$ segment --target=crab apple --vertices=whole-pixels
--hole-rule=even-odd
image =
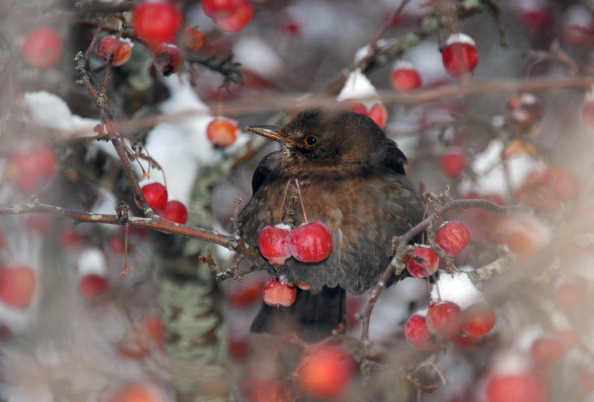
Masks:
[[[60,235],[60,242],[63,247],[67,249],[75,248],[79,246],[83,243],[84,239],[81,233],[76,230],[72,228],[64,228]]]
[[[410,346],[419,351],[429,352],[437,350],[438,346],[434,341],[433,337],[429,332],[426,322],[426,317],[419,314],[415,314],[409,318],[405,326],[405,332],[404,330],[405,337]]]
[[[441,50],[443,64],[447,72],[454,77],[459,77],[472,74],[478,63],[478,54],[474,40],[469,36],[461,33],[459,34],[452,34],[447,40],[445,45]]]
[[[6,165],[6,172],[7,176],[16,186],[21,191],[27,194],[31,194],[39,190],[56,176],[57,170],[57,159],[55,153],[49,146],[41,144],[33,146],[27,149],[13,151],[9,154]]]
[[[186,224],[188,215],[187,209],[184,204],[177,200],[173,200],[166,203],[163,209],[157,212],[162,218],[167,220],[181,224]]]
[[[156,209],[160,209],[164,208],[168,200],[168,192],[166,188],[162,183],[154,182],[144,185],[141,189],[146,201],[150,207]]]
[[[346,101],[348,110],[365,115],[371,118],[380,128],[384,128],[387,120],[387,111],[385,107],[380,103],[375,103],[369,110],[362,102],[355,101],[349,100],[351,101]]]
[[[420,87],[421,83],[421,78],[419,73],[416,69],[413,64],[407,61],[402,60],[397,62],[394,67],[391,73],[391,83],[393,88],[399,91],[406,92],[416,88]]]
[[[440,159],[440,166],[443,172],[448,176],[455,179],[455,178],[459,177],[462,172],[466,166],[466,158],[465,154],[463,150],[457,147],[452,147],[443,153]]]
[[[32,269],[24,265],[9,265],[0,267],[0,301],[8,306],[21,309],[27,308],[30,304],[36,287],[37,281],[36,276]]]
[[[203,11],[223,30],[229,32],[237,32],[247,25],[251,20],[253,16],[253,7],[250,1],[246,0],[204,0],[202,3]]]
[[[344,350],[337,346],[323,344],[315,346],[304,354],[297,370],[297,382],[302,390],[310,396],[317,398],[324,398],[331,399],[338,398],[343,395],[355,373],[355,367],[352,357]]]
[[[545,402],[549,401],[549,391],[547,383],[539,374],[531,370],[514,373],[509,373],[493,374],[488,379],[485,386],[486,401],[491,402]]]
[[[560,358],[564,351],[561,342],[556,339],[546,337],[542,337],[534,340],[531,346],[531,354],[536,364],[540,367],[547,367],[553,364]]]
[[[561,22],[561,36],[565,42],[584,49],[588,49],[594,46],[594,17],[590,9],[581,5],[573,5],[568,7],[563,14]]]
[[[526,128],[531,126],[536,122],[541,119],[544,113],[544,109],[541,101],[536,95],[529,93],[523,92],[521,93],[513,94],[506,100],[506,116],[508,121],[520,128]]]
[[[238,124],[235,120],[224,118],[214,118],[208,125],[206,129],[207,138],[215,146],[227,147],[233,144],[237,138],[239,129]]]
[[[567,309],[578,305],[585,300],[587,289],[583,280],[572,279],[564,281],[555,287],[553,291],[553,295],[556,302],[560,307]]]
[[[163,44],[157,47],[154,53],[154,63],[156,68],[165,76],[169,76],[180,71],[184,60],[184,56],[181,50],[175,45],[167,43],[168,44]]]
[[[297,294],[297,289],[295,287],[283,282],[276,278],[271,278],[265,284],[263,290],[263,301],[270,306],[278,307],[280,306],[287,307],[291,305],[295,302]]]
[[[34,232],[42,235],[46,235],[49,231],[51,227],[53,219],[52,215],[38,214],[30,214],[25,217],[24,222],[26,226]]]
[[[119,41],[116,36],[110,35],[102,38],[97,47],[97,52],[99,56],[104,62],[108,62],[113,54],[113,59],[112,66],[120,66],[126,63],[131,58],[133,42],[126,38],[119,38]],[[117,46],[115,45],[117,40]],[[115,54],[114,51],[114,46],[115,48]]]
[[[228,302],[232,306],[240,308],[248,307],[261,300],[262,289],[264,284],[263,280],[259,278],[245,280],[242,282],[236,284],[230,288],[227,297]]]
[[[109,285],[107,278],[104,275],[92,274],[87,274],[81,277],[79,281],[79,292],[84,296],[91,299],[96,297],[104,293],[107,289]]]
[[[426,318],[426,322],[429,332],[439,337],[447,339],[455,336],[460,333],[462,314],[460,307],[456,304],[452,302],[440,302],[430,306]]]
[[[369,110],[368,115],[380,128],[384,128],[387,121],[387,111],[385,107],[380,103],[375,103]]]
[[[292,228],[287,238],[289,251],[294,258],[303,262],[318,262],[327,258],[330,254],[332,250],[332,236],[330,230],[326,224],[320,221],[315,221]]]
[[[173,40],[179,29],[182,21],[182,17],[181,13],[175,5],[168,1],[153,1],[147,0],[138,3],[134,8],[132,14],[132,26],[137,36],[146,41],[151,47],[155,47],[165,42],[173,41]]]
[[[479,337],[485,335],[494,327],[495,321],[495,314],[491,307],[486,302],[478,302],[469,307],[462,312],[461,325],[461,329],[464,334],[474,337]]]
[[[277,265],[282,265],[287,258],[291,257],[291,252],[289,251],[288,238],[290,231],[290,226],[283,224],[278,224],[273,226],[269,225],[265,227],[260,231],[258,239],[258,246],[261,253],[267,260],[268,258],[270,264]]]
[[[428,246],[424,245],[416,245],[413,249],[405,258],[404,262],[407,269],[411,275],[417,278],[424,278],[433,274],[437,271],[439,264],[439,256],[435,251]]]
[[[21,47],[21,51],[24,59],[27,64],[33,67],[44,68],[50,68],[54,66],[59,59],[61,52],[61,41],[54,29],[46,26],[42,26],[31,30],[26,34]]]
[[[246,397],[245,401],[256,402],[291,402],[296,400],[290,387],[286,382],[270,377],[258,377],[256,375],[249,376],[243,383],[243,393]]]
[[[194,26],[188,26],[184,28],[184,32],[182,38],[182,40],[187,49],[195,52],[200,50],[204,44],[205,40],[205,35],[198,27]]]
[[[108,402],[165,402],[168,400],[164,394],[152,384],[140,382],[126,384],[113,393],[110,398],[107,399]]]
[[[513,6],[516,16],[523,27],[533,34],[548,32],[551,26],[555,25],[553,10],[542,0],[521,0],[515,2],[514,7]]]
[[[454,256],[460,253],[469,243],[471,238],[469,230],[465,224],[459,221],[448,221],[439,227],[435,233],[435,237],[437,245],[449,254]]]

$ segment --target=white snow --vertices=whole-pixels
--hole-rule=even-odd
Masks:
[[[449,273],[440,275],[438,280],[433,286],[431,292],[431,301],[446,301],[455,303],[463,310],[480,301],[484,301],[484,298],[482,294],[473,284],[466,273],[462,272],[449,274]]]
[[[76,265],[77,265],[78,271],[81,276],[92,274],[105,275],[107,265],[105,257],[104,252],[97,248],[88,248],[83,250],[78,257]]]
[[[67,131],[67,136],[91,136],[96,135],[92,130],[99,122],[98,120],[81,117],[72,113],[66,102],[56,95],[46,91],[40,91],[38,92],[29,92],[24,94],[24,100],[34,121],[43,128]]]
[[[338,101],[353,100],[359,100],[368,108],[377,103],[378,95],[376,89],[366,76],[362,73],[360,69],[355,69],[349,76],[337,98]]]

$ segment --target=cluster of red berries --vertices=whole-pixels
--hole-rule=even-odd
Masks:
[[[431,304],[426,314],[415,314],[408,319],[405,328],[405,336],[408,343],[418,351],[434,351],[438,349],[443,341],[453,341],[461,345],[472,344],[476,338],[485,335],[494,327],[495,315],[491,307],[486,302],[478,302],[463,310],[456,303],[445,301]]]
[[[438,246],[447,253],[452,256],[458,255],[469,243],[471,238],[469,230],[465,224],[459,221],[448,221],[441,225],[436,231],[435,236],[435,240]],[[428,245],[416,245],[405,258],[404,262],[408,271],[413,277],[420,278],[424,278],[433,275],[439,267],[439,254]]]
[[[258,240],[258,246],[263,256],[268,259],[271,264],[276,265],[280,265],[284,264],[285,260],[291,256],[300,261],[305,262],[318,262],[323,260],[329,256],[332,250],[332,237],[329,229],[327,225],[320,221],[314,221],[292,228],[284,224],[271,225],[267,226],[260,232]]]
[[[285,260],[291,257],[303,262],[318,262],[327,258],[332,250],[332,238],[331,233],[327,225],[320,221],[312,221],[293,228],[284,224],[268,225],[259,233],[258,244],[261,254],[273,265],[283,265]],[[274,306],[291,306],[296,299],[297,287],[273,277],[264,285],[263,294],[263,300],[268,304]],[[295,285],[305,290],[309,288],[308,284],[298,283]]]
[[[348,110],[365,115],[371,118],[380,128],[384,128],[387,121],[387,111],[384,105],[380,103],[375,103],[369,108],[360,102],[354,101],[348,101],[347,106]]]
[[[159,216],[167,220],[185,225],[188,216],[187,209],[182,202],[175,200],[168,201],[168,193],[166,188],[163,184],[156,182],[144,185],[141,189],[144,196],[149,206],[155,210]]]

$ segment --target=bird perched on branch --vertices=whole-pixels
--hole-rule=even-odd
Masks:
[[[290,257],[281,265],[275,266],[271,273],[289,283],[306,283],[310,290],[299,289],[296,300],[290,307],[275,307],[263,304],[251,327],[252,332],[261,333],[293,332],[306,341],[316,341],[332,335],[332,331],[345,325],[345,294],[360,295],[376,284],[392,257],[389,252],[393,238],[406,232],[422,220],[424,212],[423,202],[405,175],[403,166],[407,161],[403,153],[369,117],[349,111],[330,112],[316,109],[303,111],[284,127],[268,126],[249,126],[248,130],[279,142],[280,150],[267,155],[255,170],[252,181],[253,195],[239,216],[241,236],[250,246],[258,247],[258,235],[264,227],[284,222],[296,227],[304,223],[305,215],[309,221],[321,221],[327,225],[332,235],[332,251],[328,257],[318,262],[303,262]],[[401,278],[393,276],[388,285]]]

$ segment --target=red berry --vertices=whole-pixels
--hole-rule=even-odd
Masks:
[[[144,39],[151,47],[155,47],[165,42],[169,42],[173,41],[182,21],[182,15],[175,5],[167,1],[151,1],[147,0],[141,2],[136,5],[132,13],[132,25],[138,37]]]
[[[447,72],[454,77],[460,77],[464,75],[470,75],[476,67],[478,63],[478,54],[476,49],[474,40],[466,34],[453,34],[448,39],[445,46],[441,49],[442,55],[442,62]]]
[[[417,71],[412,63],[405,61],[400,61],[396,63],[391,74],[391,83],[394,89],[399,91],[406,92],[418,88],[421,84],[421,78],[419,72]]]
[[[156,209],[160,209],[164,208],[168,200],[168,192],[166,188],[163,184],[156,182],[144,185],[141,189],[146,201],[150,207]]]
[[[452,338],[460,333],[462,313],[460,308],[457,304],[450,302],[442,302],[430,306],[426,318],[427,327],[430,333],[445,339]]]
[[[543,337],[535,340],[532,344],[531,349],[531,353],[533,358],[537,365],[541,367],[545,367],[549,366],[558,360],[563,353],[563,348],[562,344],[558,340],[550,338]]]
[[[297,294],[297,290],[295,287],[282,282],[276,278],[272,278],[265,283],[263,290],[263,301],[270,306],[278,307],[280,306],[287,307],[291,305],[295,302]]]
[[[349,354],[340,347],[327,345],[316,345],[304,355],[300,364],[297,370],[297,381],[301,389],[310,396],[323,399],[338,398],[345,392],[352,378],[355,373],[355,369],[352,358]]]
[[[37,145],[22,151],[14,151],[9,154],[6,167],[6,173],[8,178],[16,185],[18,189],[27,194],[36,192],[49,182],[56,176],[57,168],[57,159],[53,150],[49,147],[45,145]]]
[[[555,300],[560,307],[565,308],[570,308],[580,304],[585,299],[587,292],[586,286],[583,280],[578,280],[572,279],[563,282],[557,286],[554,290],[554,296]]]
[[[239,128],[237,122],[233,120],[225,118],[216,118],[209,123],[206,129],[207,137],[211,143],[217,146],[227,147],[234,143],[238,135]]]
[[[33,67],[44,68],[50,68],[54,66],[59,59],[61,52],[61,42],[59,37],[55,31],[49,27],[43,26],[31,30],[26,35],[22,44],[21,50],[26,63]]]
[[[114,46],[116,49],[113,58],[112,66],[120,66],[126,63],[130,59],[132,52],[132,42],[126,38],[120,38],[117,42],[117,48],[116,45],[116,36],[111,35],[102,38],[97,47],[97,52],[99,56],[104,62],[108,62],[113,52]]]
[[[289,234],[288,239],[288,247],[291,254],[296,259],[303,262],[318,262],[323,260],[329,256],[332,250],[332,235],[327,225],[320,221],[315,221],[301,225],[292,229]]]
[[[570,44],[584,49],[588,49],[594,46],[594,18],[588,6],[586,6],[579,4],[574,4],[564,11],[561,23],[561,35],[564,41]]]
[[[205,35],[198,27],[194,26],[188,26],[184,29],[184,33],[182,38],[183,42],[187,49],[195,52],[201,49],[205,41]]]
[[[184,204],[177,200],[173,200],[166,203],[165,207],[161,210],[157,212],[162,218],[176,223],[185,224],[187,221],[188,213],[186,208]]]
[[[507,113],[506,111],[507,120],[511,123],[521,128],[527,128],[542,118],[544,111],[542,103],[538,97],[530,93],[523,92],[521,93],[515,94],[509,97],[506,103]]]
[[[152,384],[148,383],[137,382],[135,383],[129,383],[123,386],[107,399],[105,400],[108,402],[164,402],[168,400],[164,394]]]
[[[407,269],[411,275],[417,278],[424,278],[433,274],[437,271],[439,264],[439,256],[435,251],[428,246],[424,245],[417,245],[405,258],[404,262]]]
[[[463,151],[460,148],[454,147],[449,149],[441,156],[440,163],[441,168],[444,173],[448,176],[455,179],[462,173],[466,166],[466,157]]]
[[[21,265],[15,265],[13,266],[4,266],[0,267],[0,301],[11,307],[23,309],[30,305],[36,287],[37,281],[36,276],[32,269],[27,266]]]
[[[488,402],[545,402],[549,401],[549,394],[547,382],[535,372],[531,371],[509,374],[504,373],[491,376],[487,382],[485,390]]]
[[[282,224],[273,225],[275,226],[270,225],[263,228],[258,237],[258,246],[262,255],[269,260],[270,264],[279,265],[284,264],[285,260],[291,256],[291,252],[289,251],[288,238],[290,231],[290,226]]]
[[[405,326],[405,337],[410,346],[419,351],[434,351],[438,348],[431,335],[428,330],[425,317],[418,314],[415,314],[409,318]]]
[[[467,246],[470,241],[471,236],[467,227],[464,223],[457,221],[448,221],[438,228],[435,234],[436,244],[449,254],[454,256],[458,254]]]
[[[250,306],[261,300],[263,284],[263,280],[258,278],[246,280],[231,287],[227,296],[229,304],[235,307],[241,308]]]
[[[162,44],[155,50],[154,57],[154,63],[156,67],[164,76],[168,76],[172,74],[177,73],[181,68],[184,60],[184,56],[180,49],[176,46],[172,44]]]
[[[356,113],[362,114],[368,116],[368,112],[369,113],[367,108],[363,103],[355,101],[347,101],[347,106],[348,110],[350,110]]]
[[[369,110],[368,116],[381,128],[384,129],[387,119],[387,111],[385,107],[380,103],[375,103]]]
[[[65,228],[62,232],[60,236],[60,242],[64,248],[73,248],[79,246],[83,241],[83,237],[77,230],[69,228]]]
[[[102,275],[94,274],[85,274],[79,281],[79,290],[82,295],[89,298],[94,298],[103,293],[107,290],[108,286],[108,281],[106,277]]]
[[[223,30],[229,32],[236,32],[240,30],[250,22],[253,16],[253,8],[251,2],[247,0],[203,0],[202,5],[203,9],[206,14],[213,19],[216,24]]]
[[[485,335],[494,327],[495,321],[495,314],[490,306],[484,302],[478,302],[465,309],[462,313],[462,323],[461,327],[464,334],[474,337],[479,337]]]
[[[25,222],[26,226],[35,232],[42,235],[46,235],[49,231],[51,227],[52,221],[52,215],[36,214],[30,214],[25,217]]]

